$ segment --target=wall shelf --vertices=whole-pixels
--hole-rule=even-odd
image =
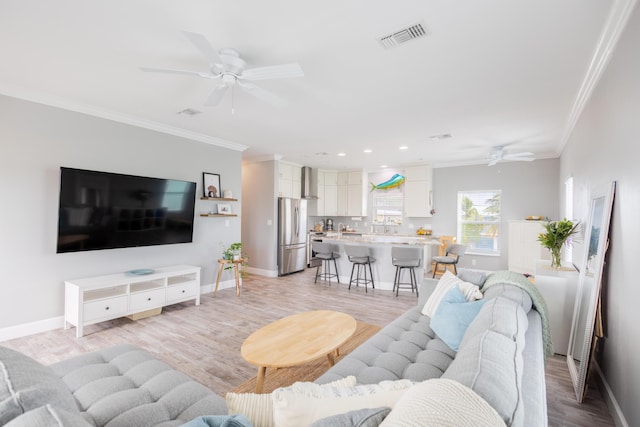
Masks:
[[[232,198],[224,198],[206,197],[202,197],[199,199],[203,200],[214,201],[231,201],[235,202],[239,200],[238,199]]]
[[[200,214],[201,217],[236,217],[239,215],[235,214],[208,214],[204,213],[206,214]]]

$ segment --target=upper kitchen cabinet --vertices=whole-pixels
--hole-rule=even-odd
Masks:
[[[428,165],[420,165],[405,168],[404,200],[406,217],[431,217],[432,204],[433,200],[432,187],[433,189],[432,168]]]
[[[363,170],[345,171],[339,171],[319,169],[317,172],[317,193],[318,199],[311,203],[309,209],[309,214],[313,216],[366,216],[368,197],[366,183],[366,174]]]
[[[278,196],[280,197],[301,198],[301,166],[290,163],[280,161],[278,167],[279,170],[278,175]]]

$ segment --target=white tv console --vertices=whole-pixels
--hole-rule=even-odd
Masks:
[[[129,315],[189,300],[195,299],[195,305],[200,305],[200,267],[185,265],[178,265],[154,269],[152,274],[138,275],[127,273],[123,273],[65,281],[65,319],[64,328],[68,330],[71,325],[76,326],[76,338],[83,337],[83,326]]]

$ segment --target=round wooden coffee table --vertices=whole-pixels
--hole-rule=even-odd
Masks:
[[[326,355],[329,365],[333,366],[335,362],[334,355],[338,356],[338,348],[348,340],[354,333],[356,329],[356,320],[348,314],[326,310],[319,310],[300,313],[283,318],[267,325],[251,334],[243,343],[241,347],[241,354],[246,361],[259,367],[257,376],[256,393],[261,393],[267,368],[283,368],[307,363]]]

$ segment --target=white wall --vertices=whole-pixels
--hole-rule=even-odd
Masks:
[[[241,152],[218,147],[103,119],[7,97],[0,95],[0,196],[0,269],[2,276],[0,287],[0,329],[62,316],[64,311],[64,280],[125,271],[132,269],[179,264],[190,264],[203,267],[202,285],[213,283],[221,250],[220,242],[231,243],[240,239],[240,217],[229,219],[229,227],[225,227],[224,219],[199,217],[198,213],[212,210],[212,202],[199,200],[202,193],[202,172],[220,173],[222,187],[233,191],[235,197],[241,200]],[[56,254],[56,243],[58,214],[59,170],[61,166],[137,175],[193,181],[197,183],[196,212],[193,243],[60,254]],[[234,212],[239,212],[241,205],[239,201],[231,206]]]
[[[244,197],[242,231],[243,248],[249,259],[249,266],[252,271],[268,276],[277,274],[277,212],[276,195],[277,165],[275,160],[247,163],[242,165],[243,180],[242,184]]]
[[[640,73],[640,9],[636,7],[628,22],[609,64],[579,120],[562,154],[559,185],[568,177],[573,174],[576,214],[586,219],[586,202],[590,188],[608,184],[614,180],[618,181],[612,218],[608,270],[603,296],[604,322],[606,335],[597,358],[599,364],[627,423],[631,426],[640,426],[640,407],[637,403],[640,395],[640,363],[637,356],[640,352],[640,322],[638,318],[638,303],[640,299],[640,287],[636,263],[640,257],[640,216],[640,173],[638,163],[640,159],[640,85],[637,77]]]
[[[484,165],[434,169],[434,208],[436,212],[432,218],[431,223],[434,235],[457,235],[457,220],[456,215],[458,191],[489,190],[501,190],[501,234],[500,243],[501,253],[499,257],[474,255],[463,256],[460,260],[460,266],[469,267],[472,259],[476,259],[477,264],[474,268],[493,270],[507,269],[508,222],[512,220],[521,220],[530,215],[539,215],[557,220],[559,213],[558,173],[559,167],[559,159],[549,159],[530,162],[506,162],[490,167]]]

